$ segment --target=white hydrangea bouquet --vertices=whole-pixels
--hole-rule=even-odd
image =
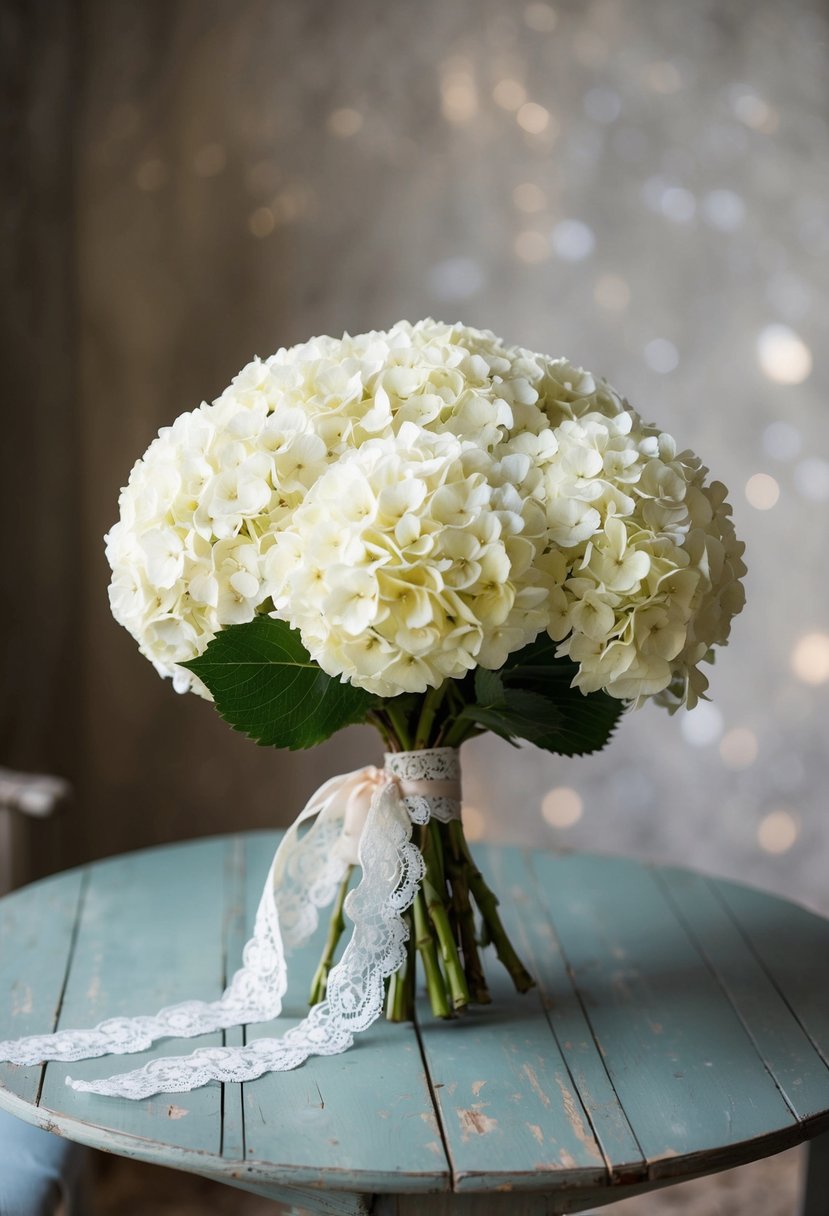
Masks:
[[[185,1060],[162,1060],[109,1082],[73,1082],[77,1087],[132,1096],[292,1067],[309,1055],[341,1051],[384,1010],[394,1020],[412,1017],[418,955],[434,1013],[445,1018],[490,999],[479,947],[490,942],[520,991],[533,985],[498,919],[497,902],[468,849],[461,822],[458,748],[484,731],[569,756],[603,747],[624,708],[652,697],[670,709],[694,705],[708,687],[701,665],[728,636],[732,618],[743,607],[743,546],[736,538],[724,489],[694,455],[642,419],[609,385],[567,362],[505,345],[490,333],[429,320],[337,340],[324,336],[248,364],[218,399],[181,416],[160,434],[134,468],[120,499],[120,518],[107,537],[112,611],[162,676],[213,700],[222,717],[261,744],[306,749],[351,723],[371,723],[388,748],[384,768],[359,770],[324,785],[287,834],[274,861],[244,965],[219,1003],[191,1002],[172,1011],[177,1036],[277,1015],[285,986],[284,948],[305,942],[317,924],[317,909],[333,903],[328,939],[313,985],[311,1014],[287,1035],[242,1048],[196,1052]],[[169,1010],[146,1022],[141,1046],[171,1023]],[[346,910],[355,927],[341,960],[337,961]]]

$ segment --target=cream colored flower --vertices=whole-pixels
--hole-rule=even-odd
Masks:
[[[636,701],[651,695],[672,708],[705,694],[700,662],[728,637],[731,619],[742,607],[743,548],[735,536],[725,492],[695,457],[642,419],[609,385],[568,362],[502,344],[492,333],[428,320],[340,339],[318,338],[248,364],[216,401],[182,415],[154,440],[120,496],[120,519],[107,536],[112,611],[161,673],[205,693],[179,665],[203,651],[219,629],[271,610],[300,630],[307,648],[327,672],[386,695],[425,689],[480,665],[498,669],[512,653],[545,629],[578,666],[576,685]]]

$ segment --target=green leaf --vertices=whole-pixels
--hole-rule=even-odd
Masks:
[[[474,684],[476,700],[480,705],[497,705],[504,702],[504,687],[499,673],[485,668],[477,667],[474,674]]]
[[[483,726],[511,742],[521,739],[543,747],[545,739],[559,720],[559,716],[555,706],[544,697],[534,692],[517,689],[503,690],[501,699],[491,704],[476,703],[465,707],[460,716]]]
[[[523,716],[527,717],[531,712],[536,721],[529,729],[515,735],[547,751],[569,756],[586,754],[600,750],[606,745],[626,707],[625,703],[600,691],[585,695],[571,684],[579,667],[569,659],[556,657],[557,644],[544,633],[523,649],[510,655],[500,673],[507,703],[519,692],[539,698],[531,703],[535,708],[530,712],[530,702],[523,702]],[[511,713],[511,721],[515,723],[515,716]]]
[[[212,694],[219,714],[235,729],[247,735],[260,744],[291,749],[307,748],[323,741],[343,727],[365,721],[369,709],[378,704],[377,698],[361,689],[327,675],[309,655],[296,632],[285,623],[260,614],[249,623],[229,627],[218,633],[201,656],[183,665],[201,679]]]

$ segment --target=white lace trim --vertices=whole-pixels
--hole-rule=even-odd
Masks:
[[[368,1028],[382,1013],[385,979],[403,964],[408,930],[401,914],[411,905],[425,870],[422,856],[411,840],[412,823],[427,823],[431,815],[446,820],[460,815],[460,772],[458,751],[445,748],[387,755],[385,770],[363,769],[328,781],[314,796],[285,835],[273,860],[257,913],[254,932],[243,952],[243,964],[219,1001],[187,1001],[164,1009],[154,1016],[109,1019],[93,1029],[64,1031],[0,1043],[0,1059],[23,1065],[143,1051],[160,1037],[191,1037],[245,1023],[267,1021],[279,1016],[287,984],[286,950],[307,942],[318,922],[318,909],[332,902],[348,864],[343,829],[347,807],[364,798],[369,805],[359,842],[360,884],[346,897],[345,910],[355,926],[342,958],[329,974],[327,999],[279,1039],[260,1039],[245,1047],[204,1047],[187,1056],[159,1058],[136,1070],[94,1082],[66,1079],[75,1090],[136,1099],[157,1093],[189,1091],[211,1081],[248,1081],[269,1071],[293,1070],[310,1055],[336,1055],[352,1045],[354,1035]],[[315,821],[303,836],[298,829],[313,816]],[[423,792],[434,782],[434,795]]]

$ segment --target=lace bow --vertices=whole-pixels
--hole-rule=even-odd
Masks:
[[[412,824],[426,824],[432,816],[445,821],[460,816],[460,769],[457,749],[438,748],[387,754],[383,771],[370,766],[329,780],[313,796],[286,833],[273,859],[257,912],[253,935],[244,948],[242,965],[218,1001],[191,1000],[170,1006],[151,1016],[109,1018],[93,1029],[65,1030],[0,1043],[0,1060],[27,1066],[51,1060],[69,1061],[144,1051],[162,1037],[188,1038],[247,1023],[268,1021],[280,1015],[287,984],[286,952],[305,944],[318,924],[318,910],[331,903],[350,863],[360,862],[362,880],[346,897],[345,912],[355,925],[343,956],[329,974],[327,998],[282,1037],[259,1039],[244,1047],[203,1047],[186,1056],[157,1058],[138,1069],[91,1082],[66,1077],[66,1083],[78,1091],[136,1099],[159,1093],[190,1091],[210,1081],[249,1081],[267,1072],[292,1070],[311,1056],[343,1053],[382,1013],[385,980],[404,963],[408,930],[402,915],[412,903],[424,873],[423,857],[412,839]]]

